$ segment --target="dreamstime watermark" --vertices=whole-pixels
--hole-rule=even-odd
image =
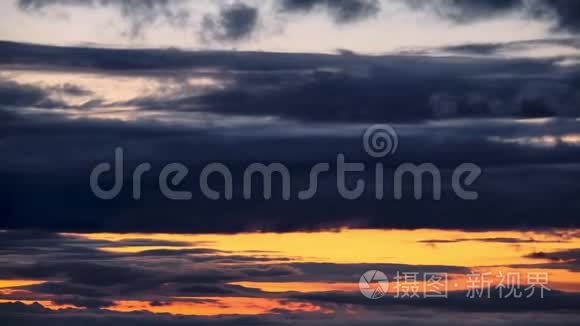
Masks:
[[[363,173],[374,169],[374,195],[377,200],[385,198],[385,165],[379,160],[395,154],[399,146],[398,133],[390,125],[382,124],[369,127],[363,135],[363,146],[367,154],[379,162],[368,168],[368,163],[358,162],[347,162],[345,154],[339,152],[336,157],[336,165],[332,175],[336,177],[336,185],[338,192],[343,199],[352,200],[359,199],[366,190],[366,182],[361,178],[356,179],[353,187],[348,185],[347,177],[354,173]],[[247,166],[243,172],[241,187],[243,199],[248,200],[258,198],[253,188],[253,180],[259,176],[262,181],[262,198],[268,200],[272,198],[273,180],[275,175],[281,179],[281,198],[289,201],[292,197],[291,188],[292,173],[285,164],[279,162],[266,164],[256,162]],[[392,180],[394,200],[404,199],[404,178],[412,177],[412,190],[416,201],[424,198],[424,178],[430,175],[431,184],[427,184],[434,200],[441,200],[442,178],[440,169],[434,163],[426,162],[420,164],[402,163],[395,167]],[[99,163],[90,173],[90,188],[98,198],[108,200],[116,198],[124,188],[124,149],[118,146],[115,150],[114,166],[107,162]],[[226,163],[214,162],[204,166],[199,175],[199,188],[205,197],[212,200],[232,200],[234,192],[234,175]],[[173,200],[192,200],[192,192],[178,189],[179,185],[189,176],[189,168],[181,163],[171,163],[164,166],[159,173],[159,188],[164,197]],[[478,192],[465,189],[475,182],[482,172],[480,167],[472,163],[462,163],[454,169],[451,175],[451,187],[455,195],[462,200],[478,200]],[[312,199],[318,193],[320,176],[324,173],[331,173],[330,163],[321,162],[313,165],[309,171],[309,183],[307,188],[298,192],[296,197],[300,200]],[[131,173],[133,199],[137,200],[141,199],[142,178],[144,174],[151,171],[152,165],[146,162],[138,165]],[[113,172],[114,184],[108,189],[103,189],[98,180],[106,173]],[[223,181],[223,187],[211,188],[209,178],[213,175],[219,175]]]

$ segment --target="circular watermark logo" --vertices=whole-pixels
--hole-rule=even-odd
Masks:
[[[388,279],[386,275],[382,272],[377,270],[369,270],[363,274],[360,278],[359,283],[359,288],[361,292],[366,298],[371,299],[379,299],[385,296],[388,289]]]
[[[363,137],[363,145],[366,152],[371,156],[375,158],[380,158],[396,152],[398,145],[398,136],[395,130],[390,125],[384,124],[379,124],[368,127],[366,130]]]

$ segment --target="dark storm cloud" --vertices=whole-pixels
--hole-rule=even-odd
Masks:
[[[480,43],[476,44],[464,44],[446,47],[441,50],[453,53],[473,55],[488,55],[495,54],[501,50],[505,49],[504,44],[490,43]]]
[[[540,0],[534,3],[537,5],[532,8],[532,15],[538,17],[555,21],[556,28],[575,33],[580,32],[580,4],[578,1],[562,0]]]
[[[124,17],[129,21],[129,28],[126,35],[133,38],[141,36],[143,30],[155,20],[162,19],[167,23],[176,26],[183,26],[187,21],[189,17],[189,11],[179,8],[174,8],[173,5],[183,3],[183,0],[18,0],[18,5],[21,10],[31,13],[40,12],[54,6],[63,6],[92,8],[109,7],[116,9]]]
[[[206,15],[203,20],[201,34],[202,39],[206,41],[216,40],[217,41],[238,41],[249,38],[256,28],[258,21],[258,9],[241,3],[234,4],[220,8],[218,16]]]
[[[562,67],[553,59],[434,58],[421,56],[375,56],[233,52],[191,52],[171,50],[141,50],[66,48],[1,42],[0,63],[5,68],[31,70],[45,69],[69,72],[90,71],[104,77],[115,75],[166,78],[197,70],[208,71],[221,87],[201,90],[177,83],[176,92],[136,98],[128,102],[100,104],[111,106],[129,106],[184,121],[178,125],[148,119],[133,121],[94,120],[89,117],[71,120],[61,116],[27,112],[13,108],[0,110],[0,149],[5,154],[1,162],[0,227],[5,228],[82,231],[215,232],[315,230],[342,226],[467,228],[572,227],[579,225],[575,213],[580,207],[573,194],[580,192],[580,159],[576,144],[561,140],[578,133],[580,75],[575,67]],[[431,162],[440,168],[446,184],[440,201],[404,199],[394,200],[388,182],[384,200],[376,200],[372,191],[374,169],[351,176],[351,181],[360,176],[367,183],[367,191],[357,202],[342,199],[336,189],[336,172],[321,175],[319,193],[310,201],[297,200],[297,192],[307,188],[310,167],[319,162],[328,162],[334,170],[337,153],[345,153],[348,160],[375,163],[362,149],[361,137],[367,125],[358,123],[396,122],[402,146],[395,156],[386,163],[385,178],[392,178],[394,166],[403,162]],[[241,185],[244,168],[254,162],[283,162],[292,173],[292,200],[243,199]],[[88,184],[90,171],[100,162],[111,161],[115,146],[126,150],[124,189],[115,200],[103,201],[94,196]],[[199,189],[199,172],[208,162],[223,162],[231,168],[234,178],[234,199],[213,201],[205,198]],[[180,189],[192,191],[192,201],[170,201],[159,192],[158,176],[162,167],[168,162],[182,162],[191,170]],[[451,171],[464,161],[479,164],[485,172],[473,187],[480,193],[479,201],[459,201],[450,188]],[[154,169],[143,177],[143,200],[132,200],[131,170],[141,162],[151,162]],[[230,127],[211,127],[197,123],[187,125],[188,117],[210,113]],[[235,127],[236,116],[274,119]],[[531,124],[512,120],[519,117],[555,117],[542,123]],[[33,104],[47,90],[19,97]],[[412,180],[405,180],[405,193],[409,194]],[[279,181],[275,181],[273,194],[279,194]],[[103,186],[111,182],[111,175],[102,179]],[[210,182],[220,189],[219,178]]]
[[[0,78],[0,107],[31,108],[41,108],[46,109],[63,108],[70,107],[65,101],[61,100],[62,96],[71,96],[76,97],[92,95],[92,92],[76,85],[68,83],[48,87],[34,84],[24,84]]]
[[[473,22],[510,14],[523,16],[528,19],[534,19],[550,22],[555,29],[567,31],[575,33],[580,32],[580,5],[577,1],[569,0],[533,0],[529,1],[519,0],[498,0],[482,1],[460,0],[437,0],[431,1],[413,0],[404,2],[413,8],[430,11],[442,17],[461,24],[468,24]]]
[[[298,269],[290,266],[280,265],[266,265],[272,260],[260,257],[240,256],[235,253],[230,253],[201,248],[193,248],[187,251],[175,250],[173,254],[156,255],[147,251],[136,253],[114,253],[102,251],[95,252],[96,247],[116,247],[122,244],[136,245],[128,240],[116,242],[93,240],[41,232],[21,231],[3,231],[0,235],[0,241],[9,248],[3,248],[0,257],[0,278],[5,279],[38,279],[50,282],[24,287],[12,294],[11,298],[17,300],[38,300],[44,298],[60,303],[92,308],[102,308],[110,305],[114,298],[123,297],[147,301],[165,295],[169,297],[179,294],[219,295],[227,292],[233,295],[250,294],[258,295],[259,291],[226,284],[225,282],[287,276],[299,273]],[[284,260],[277,257],[276,261]]]
[[[488,55],[499,54],[503,52],[516,51],[528,51],[536,49],[540,47],[551,46],[568,47],[576,49],[580,49],[580,39],[576,38],[556,38],[552,39],[538,39],[497,43],[472,43],[448,46],[436,50],[457,54],[470,55]]]
[[[106,288],[90,286],[86,285],[70,283],[66,282],[47,282],[44,283],[27,287],[28,290],[34,293],[38,293],[59,296],[68,296],[73,295],[78,297],[91,298],[102,298],[110,296],[111,294],[107,292]]]
[[[85,71],[133,75],[175,74],[178,70],[187,69],[227,69],[258,72],[262,71],[312,69],[318,67],[337,67],[345,64],[344,58],[332,55],[316,54],[305,54],[229,51],[198,51],[194,52],[171,49],[117,49],[74,47],[57,47],[0,41],[0,64],[8,68],[15,66],[19,69],[24,69],[27,65],[30,70]]]
[[[18,0],[18,6],[23,10],[30,11],[43,9],[43,8],[56,5],[61,5],[84,6],[89,6],[94,4],[94,0]]]
[[[205,317],[181,316],[178,318],[168,315],[156,315],[142,312],[129,314],[115,313],[109,313],[96,315],[88,313],[85,314],[61,312],[52,312],[37,305],[31,307],[18,303],[13,304],[0,304],[0,316],[5,324],[10,326],[14,325],[31,326],[45,326],[69,324],[74,325],[82,324],[88,326],[104,326],[113,324],[121,326],[138,325],[150,326],[173,325],[230,325],[234,326],[241,325],[283,325],[285,321],[273,315],[244,317],[236,316]]]
[[[548,260],[548,263],[534,265],[538,268],[548,268],[565,269],[569,270],[573,272],[580,272],[580,249],[570,249],[566,250],[551,252],[537,252],[527,255],[526,258],[529,258],[541,260]]]
[[[306,121],[419,121],[433,118],[511,116],[527,117],[579,115],[575,108],[578,100],[574,81],[558,72],[559,68],[532,62],[487,62],[473,62],[473,66],[452,63],[446,73],[433,69],[437,61],[419,60],[413,62],[402,60],[397,68],[370,64],[366,66],[363,74],[347,69],[333,72],[317,71],[284,77],[278,84],[242,76],[237,84],[227,88],[208,92],[199,96],[180,96],[166,103],[149,99],[132,103],[151,109],[162,108],[180,110],[204,110],[226,114],[273,116]],[[454,71],[461,66],[475,71],[469,72]],[[411,64],[422,67],[411,72]],[[503,65],[504,73],[498,72]],[[443,60],[437,63],[446,65]]]
[[[538,252],[530,254],[527,258],[543,259],[547,259],[555,261],[573,261],[579,264],[580,256],[580,249],[572,249],[572,250],[553,252],[545,253],[547,252]]]
[[[52,312],[37,305],[25,305],[21,303],[0,304],[0,317],[6,325],[45,326],[75,325],[80,324],[90,326],[104,326],[113,324],[121,326],[132,325],[158,326],[163,325],[282,325],[296,324],[310,326],[331,324],[336,325],[358,325],[365,326],[388,325],[407,325],[411,326],[426,325],[463,325],[467,317],[472,325],[485,325],[496,324],[505,325],[522,324],[534,326],[538,325],[577,325],[579,319],[578,314],[570,313],[555,313],[545,312],[516,314],[512,313],[469,313],[469,315],[460,315],[450,312],[445,312],[428,309],[418,309],[414,307],[381,313],[376,311],[361,311],[361,315],[346,315],[340,314],[336,316],[320,313],[306,313],[281,311],[255,316],[214,316],[210,317],[192,316],[182,316],[178,317],[160,314],[156,315],[144,312],[127,314],[111,312],[95,314],[91,311],[85,312],[72,312],[68,311]],[[332,306],[336,309],[345,310],[346,306]]]
[[[466,292],[462,291],[450,291],[447,298],[396,298],[387,296],[379,300],[369,300],[358,293],[338,293],[334,292],[297,294],[292,297],[306,300],[312,302],[321,302],[367,306],[380,310],[387,308],[393,308],[399,306],[408,306],[416,309],[423,308],[436,308],[444,310],[457,311],[486,312],[508,312],[541,311],[561,311],[565,310],[578,313],[580,308],[573,302],[579,299],[580,295],[576,293],[568,293],[555,291],[547,292],[543,298],[539,296],[524,299],[520,298],[502,298],[497,294],[497,290],[492,290],[490,294],[491,298],[470,298],[466,297]]]
[[[51,108],[62,107],[64,103],[50,99],[50,91],[34,85],[21,84],[14,82],[0,79],[0,106],[21,107],[30,107]]]
[[[520,0],[496,0],[482,1],[460,0],[436,0],[432,1],[412,0],[410,1],[404,1],[413,8],[431,11],[440,16],[454,21],[458,23],[469,23],[474,20],[490,18],[498,15],[502,15],[523,8],[524,1]]]
[[[93,94],[92,92],[81,87],[70,83],[65,83],[48,89],[52,91],[59,94],[73,96],[88,96]]]
[[[153,278],[156,273],[142,269],[129,266],[118,266],[114,264],[100,262],[98,263],[91,262],[93,257],[89,255],[80,255],[73,259],[69,259],[69,261],[61,262],[57,259],[53,260],[56,262],[50,262],[50,256],[46,257],[45,262],[26,265],[18,264],[10,266],[5,264],[2,269],[2,274],[6,276],[10,275],[13,277],[26,277],[42,279],[44,278],[55,279],[64,279],[73,284],[101,287],[119,285],[126,285],[134,282],[136,283],[144,280]],[[55,259],[58,255],[52,257]]]
[[[280,10],[287,12],[309,12],[318,9],[322,9],[329,12],[337,23],[347,23],[371,17],[378,13],[380,10],[380,3],[376,0],[282,0],[280,6]]]
[[[193,284],[195,285],[185,286],[177,291],[183,295],[193,296],[216,295],[228,295],[237,294],[243,291],[245,289],[239,286],[235,286],[227,285],[229,286],[209,284],[211,285],[201,284]],[[232,290],[237,289],[238,291]]]
[[[412,271],[418,273],[418,278],[422,279],[425,273],[450,273],[465,274],[469,273],[470,269],[466,267],[443,265],[423,265],[419,266],[404,264],[367,264],[363,263],[357,264],[316,263],[315,263],[289,263],[287,265],[300,272],[286,275],[278,275],[277,280],[281,282],[308,282],[323,277],[326,282],[344,282],[348,283],[358,279],[364,271],[373,270],[379,270],[384,273],[390,279],[395,278],[399,272]]]
[[[67,259],[82,256],[90,256],[93,258],[101,258],[106,255],[96,249],[103,247],[113,248],[131,246],[146,247],[154,247],[158,246],[171,247],[178,247],[196,245],[204,245],[200,243],[180,242],[164,240],[134,239],[121,240],[113,242],[109,241],[98,241],[38,231],[28,231],[12,232],[4,231],[0,237],[0,254],[7,255],[12,254],[27,255],[42,255],[46,253],[43,249],[45,247],[50,247],[52,251],[50,253]],[[216,253],[216,251],[207,249],[196,248],[197,253]]]
[[[373,56],[237,52],[190,52],[171,50],[139,50],[64,48],[8,43],[1,43],[0,63],[11,69],[48,69],[66,71],[87,70],[103,74],[144,75],[154,78],[170,78],[199,72],[200,76],[214,79],[220,87],[203,89],[181,85],[172,93],[155,94],[121,103],[104,103],[97,98],[78,108],[105,106],[135,106],[142,109],[189,112],[204,112],[252,116],[272,116],[307,121],[389,122],[398,121],[419,121],[436,118],[473,117],[543,117],[554,116],[579,117],[577,87],[580,83],[580,74],[577,68],[558,65],[562,59],[446,58],[395,55],[389,56]]]
[[[309,168],[319,162],[328,162],[334,170],[336,153],[344,153],[349,161],[360,161],[375,165],[364,152],[361,143],[362,127],[287,124],[242,128],[189,128],[144,122],[136,123],[78,120],[73,121],[43,120],[38,119],[4,122],[3,135],[11,135],[2,142],[2,150],[7,154],[1,165],[3,183],[0,206],[3,211],[0,228],[41,228],[51,230],[182,232],[214,232],[314,230],[341,226],[466,228],[470,229],[528,227],[573,227],[578,225],[576,214],[579,204],[574,195],[579,191],[580,167],[577,146],[563,143],[548,147],[497,141],[488,138],[523,139],[549,134],[557,136],[578,132],[578,122],[558,119],[544,124],[525,124],[494,121],[467,124],[399,126],[401,149],[386,165],[385,180],[392,177],[392,167],[402,162],[431,162],[442,169],[442,179],[449,183],[451,169],[463,162],[476,162],[485,172],[472,188],[480,192],[480,200],[467,202],[457,199],[448,187],[444,187],[441,201],[413,200],[409,191],[403,200],[394,200],[388,182],[384,200],[375,200],[373,192],[373,168],[362,174],[352,174],[352,179],[360,177],[367,182],[367,192],[357,201],[342,200],[336,189],[335,172],[321,175],[319,192],[311,201],[296,200],[296,193],[307,188]],[[292,173],[292,199],[286,202],[279,197],[279,181],[274,181],[274,197],[270,200],[259,199],[243,200],[241,185],[244,167],[255,162],[284,162]],[[126,150],[125,186],[116,200],[104,201],[96,198],[88,185],[89,172],[98,162],[111,162],[115,146],[121,146]],[[234,177],[234,199],[213,201],[204,197],[199,190],[199,173],[206,162],[227,163]],[[180,188],[193,192],[191,201],[173,201],[163,198],[157,185],[160,167],[169,162],[183,162],[191,171]],[[154,168],[143,180],[143,200],[132,200],[131,171],[139,162],[151,162]],[[210,183],[219,190],[219,178]],[[76,148],[75,155],[70,156],[70,148]],[[103,187],[110,179],[103,178]]]

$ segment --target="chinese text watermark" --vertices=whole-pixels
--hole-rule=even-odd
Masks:
[[[390,281],[386,274],[378,270],[370,270],[361,275],[359,282],[359,288],[362,295],[369,299],[379,299],[387,296],[400,299],[425,298],[448,298],[450,291],[459,292],[463,291],[467,299],[507,299],[511,298],[515,299],[536,297],[543,298],[547,292],[552,291],[549,287],[549,273],[533,271],[527,272],[499,272],[494,275],[490,272],[472,273],[466,275],[449,277],[447,272],[420,272],[398,271],[392,276]]]

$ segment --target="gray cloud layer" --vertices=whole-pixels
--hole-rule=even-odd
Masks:
[[[336,23],[348,23],[372,17],[380,11],[380,4],[378,0],[281,0],[280,9],[282,12],[297,13],[302,13],[320,9],[328,11],[334,19]]]
[[[157,20],[162,20],[170,25],[183,27],[189,18],[190,12],[174,5],[179,4],[183,4],[185,0],[18,0],[18,5],[21,10],[31,13],[37,13],[55,6],[63,6],[91,8],[113,8],[119,11],[122,16],[128,20],[129,26],[127,32],[127,36],[134,38],[142,36],[143,30]]]

